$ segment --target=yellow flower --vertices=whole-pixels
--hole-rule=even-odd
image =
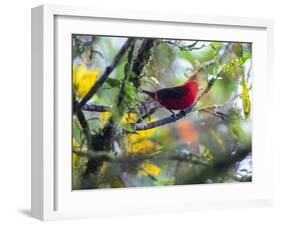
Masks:
[[[105,162],[103,162],[101,167],[100,168],[99,172],[99,176],[103,176],[106,175],[107,171],[108,173],[109,165]]]
[[[110,113],[111,112],[102,112],[100,115],[99,120],[100,118],[101,127],[103,127],[108,119],[109,119]]]
[[[142,156],[154,154],[160,149],[160,146],[151,141],[152,140],[146,139],[148,140],[144,140],[134,143],[129,143],[128,146],[128,154],[132,156],[133,155],[144,155]]]
[[[143,130],[139,130],[135,133],[133,134],[128,134],[128,141],[129,139],[131,143],[133,143],[140,140],[147,139],[154,133],[155,129],[156,128],[151,128],[153,129]],[[122,123],[136,123],[137,121],[137,115],[134,113],[127,113],[123,116],[122,121]],[[152,119],[148,122],[151,122],[156,119]]]
[[[161,147],[150,140],[150,139],[152,135],[156,129],[154,128],[152,128],[152,129],[136,131],[136,133],[128,134],[125,139],[126,139],[127,145],[128,154],[131,155],[148,155],[156,153],[160,148]]]
[[[142,163],[141,166],[143,169],[139,171],[140,174],[145,176],[149,176],[147,175],[150,174],[154,176],[155,176],[159,175],[160,171],[160,168],[157,166],[151,163]]]
[[[128,141],[128,142],[133,143],[138,142],[136,141],[144,140],[150,138],[153,133],[154,133],[155,129],[156,128],[152,128],[152,129],[145,130],[141,130],[135,131],[137,132],[133,134],[129,134],[127,135]]]
[[[122,123],[136,123],[137,119],[137,115],[134,113],[126,113],[122,118]],[[109,118],[110,116],[110,112],[103,112],[100,114],[100,118],[101,126],[104,126],[106,122]]]
[[[73,147],[76,151],[80,149],[80,145],[78,143],[74,137],[72,143]]]
[[[80,147],[77,141],[73,138],[72,142],[73,148],[75,151],[79,151]],[[78,161],[78,157],[76,153],[75,155],[73,152],[72,156],[72,160],[73,166],[77,166]]]
[[[122,123],[136,123],[137,121],[137,115],[134,113],[126,113],[122,118]]]
[[[142,130],[136,131],[136,133],[127,134],[125,138],[124,138],[127,148],[128,154],[136,156],[137,155],[148,155],[156,153],[160,148],[161,147],[150,140],[150,139],[152,135],[156,129],[152,128],[153,129],[146,130]],[[137,121],[137,114],[133,113],[126,113],[122,118],[122,123],[136,123]],[[110,112],[103,112],[100,114],[100,118],[101,126],[103,127],[110,116]]]
[[[156,153],[159,150],[160,146],[151,141],[150,138],[156,129],[154,128],[147,130],[140,130],[135,132],[137,133],[128,134],[125,139],[125,140],[127,144],[127,150],[129,155],[148,155]],[[131,114],[125,114],[121,121],[124,123],[136,123],[137,121],[137,115],[133,113],[129,113]]]
[[[84,64],[77,67],[75,64],[73,67],[73,84],[76,95],[76,96],[80,98],[84,96],[96,82],[98,76],[100,72],[100,69],[98,68],[93,69],[88,71],[85,65]]]

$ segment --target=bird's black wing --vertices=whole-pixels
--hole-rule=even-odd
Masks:
[[[187,96],[188,91],[187,89],[183,89],[179,87],[176,87],[172,88],[167,88],[161,89],[157,91],[157,97],[160,99],[164,98],[167,99],[179,99],[185,96],[186,94]]]

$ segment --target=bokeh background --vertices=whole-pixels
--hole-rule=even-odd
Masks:
[[[252,181],[251,128],[252,88],[253,77],[252,70],[252,47],[250,43],[212,42],[196,40],[178,40],[156,39],[153,48],[149,50],[150,56],[140,76],[140,85],[141,89],[152,90],[180,85],[184,83],[194,75],[203,89],[219,72],[220,75],[210,90],[197,104],[195,109],[185,117],[175,122],[148,130],[121,133],[121,137],[115,140],[113,150],[103,151],[101,155],[106,156],[106,160],[97,163],[98,167],[89,174],[85,174],[90,156],[84,153],[91,153],[97,151],[90,148],[78,118],[73,114],[73,136],[72,181],[73,189],[110,188],[194,184],[242,182]],[[126,37],[112,37],[81,35],[73,35],[72,53],[73,57],[73,85],[75,96],[75,100],[79,101],[97,81],[111,63],[118,52],[127,39]],[[88,103],[112,108],[120,91],[120,82],[124,77],[124,69],[128,61],[128,53],[111,73],[109,78]],[[111,110],[102,112],[88,111],[82,111],[93,135],[98,134],[102,131],[112,114]],[[133,89],[126,94],[131,96],[129,107],[137,108],[143,105],[154,105],[154,101],[145,95],[138,89]],[[120,119],[123,128],[127,129],[126,125],[140,121],[140,112],[128,113],[128,110]],[[147,123],[161,119],[171,115],[167,109],[161,107],[141,122]],[[146,39],[140,38],[134,38],[139,43]]]

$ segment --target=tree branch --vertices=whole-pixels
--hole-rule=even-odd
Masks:
[[[98,161],[112,162],[123,165],[129,165],[133,163],[137,163],[142,162],[146,160],[158,160],[156,161],[163,160],[177,161],[184,162],[190,162],[194,164],[198,164],[206,166],[207,166],[211,165],[209,163],[201,159],[201,157],[197,155],[192,153],[186,154],[179,153],[177,154],[173,154],[158,156],[133,156],[127,157],[123,159],[117,159],[112,157],[106,153],[99,153],[91,151],[78,151],[72,148],[72,152],[77,155],[83,157],[85,157],[91,160]]]
[[[208,93],[214,84],[217,79],[221,76],[221,72],[218,72],[216,76],[209,81],[206,88],[203,91],[197,98],[195,102],[190,108],[182,110],[178,113],[160,120],[155,121],[147,124],[140,123],[134,124],[135,130],[145,130],[157,127],[171,123],[176,121],[184,117],[189,113],[195,110],[194,108],[201,98]],[[215,60],[211,60],[203,64],[194,71],[190,77],[189,80],[194,79],[200,71],[204,69],[204,68],[212,65],[216,63],[216,61]],[[220,58],[224,55],[220,54],[219,58]],[[228,46],[224,48],[226,49],[230,48]]]
[[[137,109],[133,108],[130,108],[129,106],[128,112],[131,113],[136,113],[145,114],[150,112],[154,112],[160,107],[161,107],[157,102],[153,102],[148,104],[147,104],[144,106],[140,105]],[[87,105],[83,106],[82,110],[92,112],[109,112],[113,109],[109,106],[105,105],[89,104],[85,104]]]
[[[85,104],[82,109],[85,111],[96,112],[109,112],[111,111],[111,107],[109,106],[103,105],[89,104]]]
[[[131,80],[136,88],[137,88],[141,85],[140,84],[139,78],[143,71],[143,69],[149,60],[151,56],[151,50],[155,45],[156,40],[151,38],[150,38],[143,40],[143,41],[139,49],[136,57],[132,63],[132,66],[131,71],[135,73],[137,75],[136,77],[131,79]]]
[[[123,56],[126,52],[133,42],[134,39],[132,38],[128,38],[128,39],[121,48],[113,60],[112,64],[106,68],[105,72],[102,75],[99,79],[91,88],[88,92],[83,98],[83,99],[74,106],[74,113],[75,113],[83,107],[91,98],[99,89],[103,84],[109,76],[111,73],[121,60]]]
[[[91,140],[90,129],[89,125],[86,118],[84,114],[81,110],[78,110],[76,113],[77,118],[82,128],[84,134],[86,138],[88,147],[91,149],[92,148],[90,140]],[[72,88],[72,96],[73,106],[75,105],[76,101],[76,96],[74,91]]]
[[[140,123],[145,119],[149,117],[158,110],[161,106],[161,105],[156,102],[155,101],[153,105],[153,102],[151,106],[147,105],[144,105],[143,103],[142,107],[143,111],[141,112],[139,107],[139,112],[141,115],[138,120],[137,123]]]
[[[112,141],[118,137],[118,133],[116,133],[118,127],[114,122],[114,118],[121,119],[124,113],[124,108],[120,106],[124,103],[123,102],[125,95],[126,82],[129,78],[129,65],[131,62],[132,52],[134,48],[134,45],[135,41],[133,38],[129,45],[125,48],[122,47],[122,49],[128,50],[128,62],[124,69],[124,77],[122,80],[118,95],[112,109],[112,113],[110,117],[107,121],[105,125],[100,132],[94,136],[92,136],[92,141],[91,143],[96,146],[100,146],[101,150],[98,151],[110,151],[114,146]],[[99,160],[92,158],[87,162],[87,164],[85,172],[85,176],[86,176],[90,173],[97,173],[101,166],[102,166],[103,160]],[[119,54],[122,51],[120,50]]]
[[[176,121],[184,117],[189,113],[195,110],[194,108],[197,103],[202,97],[208,93],[215,82],[220,75],[218,72],[217,76],[209,81],[206,88],[204,90],[198,97],[193,106],[192,106],[188,109],[181,110],[181,111],[173,116],[173,115],[157,121],[146,124],[140,122],[143,120],[138,120],[137,124],[133,125],[134,126],[136,130],[145,130],[157,127],[171,123]],[[83,110],[100,112],[104,112],[109,111],[111,110],[109,106],[96,105],[90,104],[86,104],[83,108]],[[160,106],[157,104],[153,105],[155,106],[151,106],[145,110],[145,107],[141,107],[137,110],[142,114],[145,113],[145,115],[141,118],[145,118],[147,117],[156,111]],[[215,63],[214,59],[209,61],[201,65],[197,70],[192,73],[191,78],[192,78],[204,68],[210,66]],[[131,112],[135,112],[134,108],[128,111]]]
[[[191,178],[187,179],[184,183],[185,184],[191,184],[206,183],[206,180],[213,176],[223,172],[226,172],[228,168],[232,166],[236,163],[241,161],[252,151],[251,148],[245,148],[238,150],[234,155],[230,154],[233,152],[229,152],[229,154],[225,156],[221,158],[216,159],[213,163],[208,166],[206,166],[203,170],[199,172]]]
[[[162,119],[160,120],[155,121],[147,124],[142,123],[138,123],[132,126],[136,127],[135,128],[135,130],[146,130],[161,126],[174,122],[184,117],[193,110],[193,109],[195,105],[193,105],[193,106],[187,109],[182,110],[178,113]]]
[[[211,79],[208,83],[207,87],[203,90],[203,91],[197,98],[197,99],[193,105],[189,108],[182,110],[178,113],[174,115],[172,115],[163,119],[152,122],[147,124],[139,123],[138,123],[134,125],[136,130],[145,130],[157,127],[168,124],[169,123],[174,122],[186,116],[186,115],[194,110],[194,108],[200,99],[209,92],[211,88],[220,75],[220,73],[218,73],[216,77]]]

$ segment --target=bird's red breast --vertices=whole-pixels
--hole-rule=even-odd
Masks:
[[[184,85],[175,87],[161,89],[154,92],[146,91],[143,92],[147,94],[152,98],[168,109],[173,110],[179,110],[187,108],[191,106],[194,102],[196,100],[199,89],[199,85],[197,81],[196,80],[187,81]]]

